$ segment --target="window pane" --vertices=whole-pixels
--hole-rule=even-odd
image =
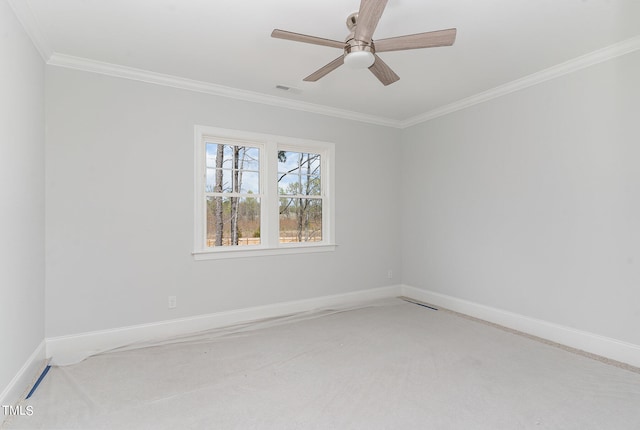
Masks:
[[[322,200],[311,198],[280,198],[279,208],[280,214],[279,226],[280,234],[280,243],[301,242],[316,242],[322,240]]]
[[[240,185],[240,192],[247,194],[260,194],[259,183],[259,172],[252,172],[240,171],[240,173],[238,176],[238,181]]]
[[[206,146],[206,167],[209,168],[214,168],[216,167],[217,153],[217,149],[218,145],[216,144],[210,143],[206,143],[205,148]]]
[[[306,182],[303,182],[303,190],[305,190],[304,194],[309,195],[317,195],[317,196],[321,195],[321,179],[319,174],[315,175],[311,175],[305,178]]]
[[[260,198],[207,197],[206,202],[207,206],[206,241],[206,247],[240,245],[260,245]]]
[[[280,174],[279,179],[278,187],[280,195],[321,195],[321,190],[320,175],[314,176],[292,174],[288,174],[284,175]]]
[[[259,169],[259,149],[254,147],[244,147],[244,151],[245,151],[242,155],[243,165],[240,167],[245,170],[249,170],[258,171]]]
[[[293,173],[299,170],[304,174],[319,174],[320,170],[320,154],[295,152],[291,151],[278,151],[278,169],[279,173]]]
[[[207,168],[206,188],[206,192],[221,192],[219,193],[228,192],[232,192],[232,173],[230,170]],[[218,184],[222,185],[218,188],[217,186]]]
[[[279,194],[284,195],[295,195],[299,194],[300,188],[300,184],[298,181],[298,177],[294,175],[285,175],[279,174],[278,186]]]

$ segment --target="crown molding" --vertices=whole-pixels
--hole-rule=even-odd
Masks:
[[[165,86],[229,98],[307,112],[390,127],[400,128],[400,121],[327,106],[292,100],[251,91],[237,89],[216,84],[168,75],[130,67],[56,53],[53,53],[48,61],[49,65],[74,69]]]
[[[634,37],[559,64],[535,73],[488,90],[403,120],[399,120],[377,116],[269,95],[155,72],[62,54],[53,51],[40,30],[41,27],[26,0],[6,0],[46,63],[50,65],[80,70],[208,94],[284,108],[384,126],[403,129],[518,91],[627,54],[640,49],[640,36]]]
[[[405,128],[437,118],[523,89],[563,76],[588,67],[635,51],[640,49],[640,35],[575,58],[551,67],[505,84],[421,114],[400,122],[400,128]]]
[[[413,117],[403,120],[398,120],[376,116],[304,102],[209,83],[108,63],[56,53],[51,54],[47,64],[75,69],[182,89],[290,109],[396,128],[406,128],[527,88],[624,55],[640,49],[640,35],[601,49],[567,61],[535,73]]]
[[[53,53],[53,51],[46,41],[44,36],[40,29],[41,27],[31,9],[27,1],[23,0],[7,0],[7,2],[11,8],[27,34],[45,62],[47,64]]]

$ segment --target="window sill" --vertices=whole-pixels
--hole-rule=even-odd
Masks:
[[[248,247],[244,246],[240,248],[217,250],[192,251],[193,259],[197,261],[206,260],[212,260],[236,258],[261,257],[266,256],[314,253],[325,252],[334,252],[337,245],[333,244],[307,245],[290,245],[277,248],[264,248],[257,246]]]

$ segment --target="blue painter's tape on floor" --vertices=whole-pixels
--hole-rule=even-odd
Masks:
[[[434,307],[428,305],[417,301],[411,300],[408,299],[403,297],[402,300],[417,305],[433,310],[438,311],[438,309]]]
[[[36,390],[39,385],[46,375],[51,367],[50,365],[47,365],[30,391],[25,399],[29,399],[33,394]]]

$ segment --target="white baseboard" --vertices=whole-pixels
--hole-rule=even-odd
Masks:
[[[45,341],[43,340],[26,361],[24,364],[0,395],[0,405],[14,405],[19,401],[23,399],[31,388],[33,384],[40,375],[46,364],[45,349]],[[0,424],[2,421],[5,414],[0,414]]]
[[[402,286],[390,286],[380,288],[358,291],[349,293],[281,303],[185,318],[163,321],[152,323],[50,338],[46,338],[46,352],[53,365],[63,365],[76,363],[92,355],[134,343],[167,338],[262,319],[287,315],[295,313],[365,301],[400,296],[402,291]]]
[[[640,346],[611,338],[606,337],[537,319],[498,309],[446,295],[409,286],[403,285],[401,289],[404,296],[477,318],[528,334],[573,348],[631,365],[640,368]]]
[[[353,292],[349,293],[281,303],[153,323],[50,338],[46,339],[46,356],[51,358],[51,364],[62,365],[75,363],[95,354],[134,343],[167,338],[231,325],[307,311],[384,298],[403,296],[435,305],[564,345],[640,368],[640,346],[610,338],[487,306],[446,295],[405,285],[392,286]],[[10,386],[20,387],[26,384],[17,382],[21,374],[32,376],[33,371],[26,364]],[[35,358],[37,350],[27,363],[38,362]],[[10,388],[7,388],[0,399],[5,399]],[[40,354],[44,360],[43,350]]]

